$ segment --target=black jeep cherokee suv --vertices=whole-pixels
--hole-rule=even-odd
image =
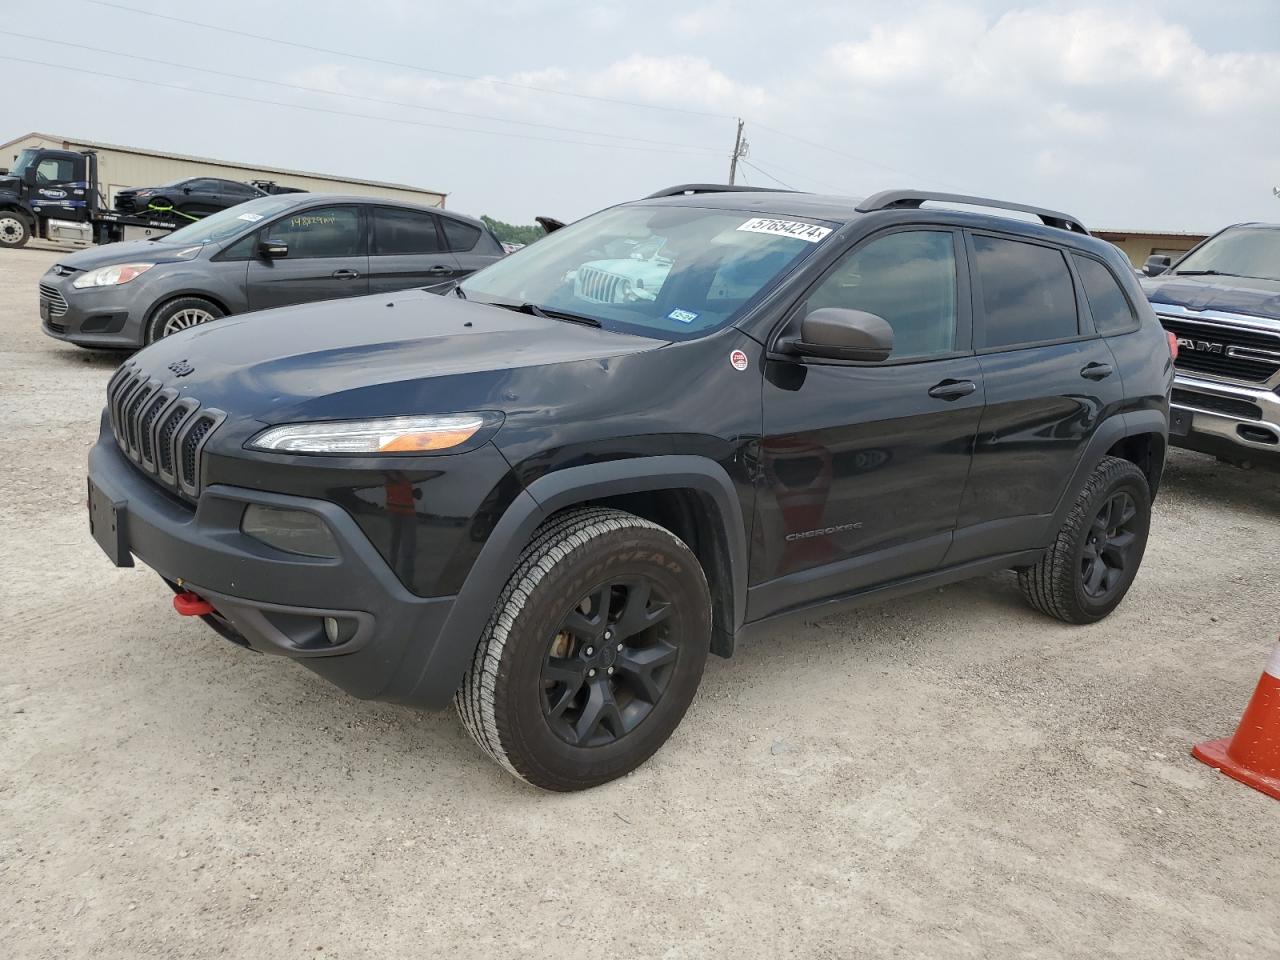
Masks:
[[[450,296],[414,292],[314,304],[228,319],[170,337],[140,352],[111,379],[100,439],[89,456],[89,503],[93,535],[118,565],[139,557],[174,588],[175,606],[247,648],[293,657],[356,696],[436,708],[453,701],[476,742],[514,775],[551,790],[587,788],[635,769],[668,738],[693,698],[709,651],[727,657],[748,630],[784,615],[888,597],[1012,567],[1028,600],[1045,613],[1071,623],[1096,622],[1119,603],[1137,574],[1164,460],[1172,366],[1166,337],[1121,254],[1062,213],[951,195],[891,191],[863,200],[697,185],[673,188],[574,223],[463,281]],[[921,206],[931,200],[1022,210],[1041,223]]]

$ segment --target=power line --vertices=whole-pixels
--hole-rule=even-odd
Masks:
[[[788,190],[796,190],[798,189],[783,181],[754,163],[744,158],[739,158],[739,162],[764,175]]]
[[[421,127],[550,143],[578,145],[636,151],[706,157],[705,148],[691,145],[683,150],[615,143],[606,143],[537,136],[512,132],[463,127],[395,117],[379,116],[301,104],[295,104],[162,82],[155,80],[132,77],[59,64],[53,64],[0,54],[0,59],[34,66],[67,71],[175,90],[187,93],[197,93],[240,101],[332,115]]]
[[[340,97],[389,106],[393,106],[482,120],[648,144],[720,152],[717,148],[608,133],[429,106],[409,102],[336,91],[256,77],[165,60],[83,44],[4,30],[0,30],[0,35],[46,43],[183,70],[194,71],[227,78],[259,84],[264,84],[313,94]]]
[[[768,126],[752,119],[752,124],[761,129],[812,147],[824,150],[838,156],[882,169],[895,174],[904,174],[919,180],[932,180],[944,186],[948,186],[957,189],[965,189],[955,184],[936,177],[928,178],[921,177],[905,169],[886,164],[831,147],[825,144],[807,139],[791,133]]]
[[[404,62],[375,57],[278,38],[201,21],[197,21],[106,0],[81,0],[89,4],[216,31],[223,33],[366,62],[470,81],[487,83],[547,94],[651,110],[663,111],[719,119],[730,119],[731,115],[637,102],[568,91],[488,77],[484,77],[442,70]]]

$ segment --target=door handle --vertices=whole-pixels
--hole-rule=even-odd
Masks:
[[[1080,375],[1084,378],[1096,381],[1104,379],[1113,373],[1113,369],[1110,364],[1097,362],[1093,362],[1088,364],[1080,370]]]
[[[426,271],[429,274],[438,275],[446,273],[451,273],[454,271],[450,267],[438,264],[431,267]]]
[[[972,394],[976,391],[977,385],[973,381],[965,380],[945,379],[928,390],[929,396],[949,401],[953,401]]]
[[[336,279],[355,279],[360,276],[359,272],[352,269],[345,269],[336,270],[330,275]]]

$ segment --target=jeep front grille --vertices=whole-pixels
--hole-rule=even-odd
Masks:
[[[578,287],[578,294],[581,298],[591,301],[603,303],[621,302],[623,294],[628,285],[626,278],[598,269],[584,266],[579,268],[577,273]]]
[[[1220,323],[1162,316],[1158,318],[1166,330],[1175,334],[1179,341],[1179,353],[1175,365],[1178,369],[1223,378],[1256,383],[1267,381],[1280,371],[1280,333],[1225,325]]]
[[[108,415],[117,445],[136,465],[163,486],[190,500],[198,499],[202,487],[201,468],[202,452],[211,434],[226,417],[221,411],[204,407],[194,398],[180,396],[177,389],[147,375],[132,362],[124,364],[111,379],[107,392]]]

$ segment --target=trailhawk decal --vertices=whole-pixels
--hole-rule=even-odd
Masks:
[[[767,218],[753,218],[740,225],[736,230],[788,237],[812,243],[819,243],[833,232],[831,228],[804,222]]]
[[[730,363],[737,371],[745,371],[748,367],[749,361],[747,355],[741,349],[734,349],[730,355]]]

